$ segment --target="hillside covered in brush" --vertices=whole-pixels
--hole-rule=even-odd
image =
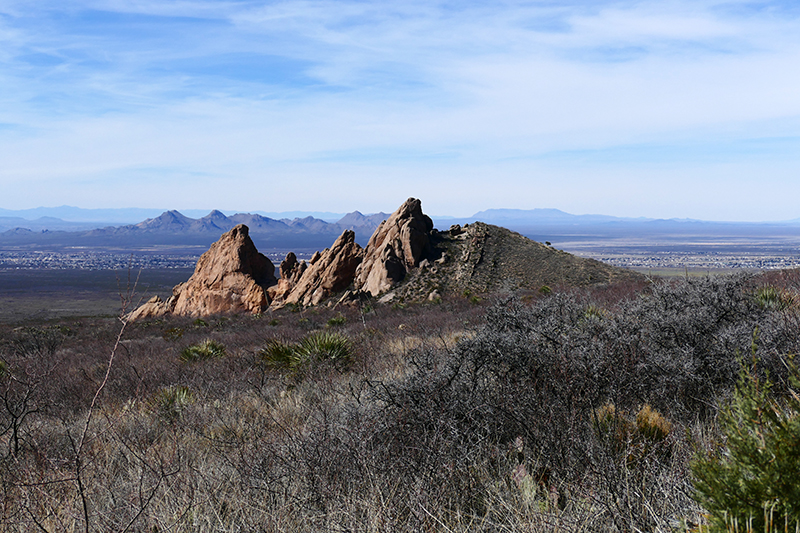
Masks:
[[[443,296],[441,300],[399,305],[371,302],[338,308],[289,306],[260,314],[198,318],[171,316],[134,322],[91,317],[0,325],[0,531],[174,531],[547,532],[701,531],[696,524],[728,517],[743,522],[769,504],[777,528],[753,518],[754,531],[794,531],[800,520],[789,501],[800,467],[796,452],[798,411],[782,410],[798,391],[789,354],[800,352],[800,278],[795,271],[767,275],[682,279],[641,284],[625,282],[533,293],[526,298]],[[750,460],[734,465],[754,483],[726,485],[715,458],[733,457],[726,428],[753,428],[753,408],[767,414],[753,436]],[[706,498],[707,509],[692,498],[697,487],[713,492],[720,484],[756,501],[727,508]],[[752,408],[736,420],[730,398]],[[698,453],[710,459],[697,464]]]

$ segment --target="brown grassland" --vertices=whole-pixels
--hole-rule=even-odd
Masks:
[[[800,273],[787,271],[770,274],[628,282],[602,288],[485,295],[468,293],[434,302],[385,305],[365,301],[355,308],[289,308],[259,316],[180,318],[127,324],[124,319],[94,316],[31,319],[0,324],[0,531],[332,531],[369,532],[420,531],[680,531],[699,527],[706,511],[695,502],[691,463],[697,452],[717,450],[724,439],[718,423],[719,409],[735,389],[741,361],[750,357],[754,373],[770,376],[776,396],[791,390],[785,357],[800,350]]]

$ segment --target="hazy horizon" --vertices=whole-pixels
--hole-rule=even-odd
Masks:
[[[176,211],[189,218],[199,219],[214,211],[220,211],[226,216],[237,214],[257,214],[273,218],[289,219],[309,216],[330,222],[334,222],[346,215],[357,211],[366,216],[382,213],[389,214],[396,209],[391,209],[374,212],[358,209],[348,212],[324,211],[315,211],[296,209],[282,211],[211,209],[146,207],[108,208],[85,208],[67,205],[48,207],[42,206],[26,209],[11,209],[0,207],[0,218],[21,218],[30,222],[42,217],[53,217],[68,222],[114,222],[126,224],[141,222],[148,218],[155,218],[169,211]],[[584,213],[573,213],[550,207],[539,207],[527,209],[496,207],[488,207],[467,215],[454,215],[450,213],[428,213],[423,203],[423,211],[434,219],[449,219],[460,220],[471,219],[485,212],[505,212],[509,215],[516,213],[520,215],[529,215],[536,212],[555,212],[574,217],[605,217],[614,219],[634,221],[641,220],[664,220],[721,223],[767,224],[796,223],[800,218],[746,221],[742,220],[719,220],[682,217],[627,217],[598,212]],[[57,217],[59,209],[77,210],[87,217],[94,212],[108,213],[113,218],[106,220],[99,215],[89,218],[69,218],[68,213]],[[26,218],[21,214],[32,211],[41,213],[28,215],[35,218]],[[137,219],[134,215],[125,216],[127,212],[141,213]]]

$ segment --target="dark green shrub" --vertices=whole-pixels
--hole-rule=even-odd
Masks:
[[[182,338],[184,333],[184,329],[179,327],[171,327],[164,330],[162,337],[167,341],[176,341]]]
[[[346,322],[346,317],[340,314],[336,316],[331,318],[327,321],[327,327],[334,327],[344,325]]]
[[[305,362],[303,358],[298,355],[297,350],[297,346],[285,343],[279,340],[272,339],[267,344],[259,353],[260,359],[266,366],[284,369],[295,369]]]
[[[16,355],[24,357],[52,357],[62,344],[65,337],[72,335],[71,331],[68,327],[60,326],[35,327],[30,326],[15,329],[16,334],[11,337],[10,342],[12,348]]]
[[[187,363],[198,361],[224,357],[225,353],[225,347],[220,343],[211,339],[207,339],[201,343],[189,346],[182,351],[179,357],[182,362]]]
[[[709,453],[700,453],[690,467],[695,477],[696,499],[709,512],[710,524],[709,531],[783,531],[786,524],[791,524],[791,531],[800,525],[800,397],[796,391],[799,385],[797,368],[792,367],[793,389],[783,399],[773,396],[771,382],[758,376],[743,365],[731,402],[720,412],[720,425],[727,442]]]
[[[307,365],[317,362],[330,361],[346,367],[352,363],[353,348],[350,339],[342,334],[330,332],[318,332],[307,336],[298,343],[290,344],[274,339],[269,341],[265,347],[259,352],[259,357],[264,364],[271,367],[297,372]]]

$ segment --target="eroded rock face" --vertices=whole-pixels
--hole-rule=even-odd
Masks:
[[[165,302],[158,296],[153,296],[153,297],[128,315],[128,320],[133,321],[151,318],[158,318],[168,314],[170,310],[167,302]]]
[[[369,241],[364,259],[357,271],[355,282],[356,287],[375,296],[385,292],[403,279],[409,270],[418,266],[420,261],[428,251],[430,245],[429,234],[433,227],[431,219],[422,212],[420,199],[409,198],[404,204],[379,226]]]
[[[275,286],[268,288],[268,295],[271,301],[279,300],[282,301],[288,296],[292,288],[296,286],[309,265],[304,261],[298,261],[296,255],[290,251],[280,265],[280,278]]]
[[[299,277],[283,300],[274,302],[275,307],[296,303],[304,305],[317,305],[324,299],[347,288],[354,280],[356,269],[364,257],[364,251],[355,241],[355,233],[351,230],[345,230],[329,249],[315,253],[308,267],[301,272]],[[295,269],[287,272],[296,272]]]
[[[213,314],[246,312],[257,313],[265,309],[269,303],[265,289],[277,283],[274,273],[274,264],[265,256],[258,252],[249,235],[248,227],[240,223],[222,236],[199,259],[193,276],[184,284],[180,284],[173,289],[174,302],[171,312],[177,315],[204,316]]]
[[[193,316],[247,312],[258,313],[265,309],[269,303],[266,289],[277,283],[272,262],[265,256],[259,253],[249,236],[248,226],[240,224],[224,234],[199,259],[194,273],[188,281],[173,288],[173,294],[166,303],[155,297],[131,314],[128,318],[135,319],[162,316],[166,314]]]

